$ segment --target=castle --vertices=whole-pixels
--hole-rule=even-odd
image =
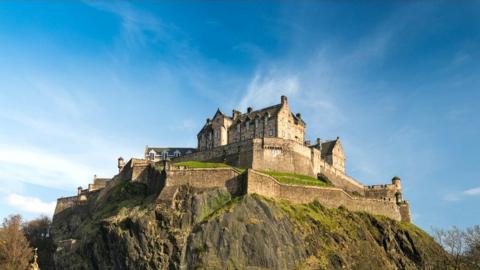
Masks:
[[[55,215],[66,209],[79,205],[88,200],[89,194],[100,191],[117,179],[125,179],[142,182],[159,191],[158,201],[170,202],[175,194],[175,190],[180,186],[186,184],[199,188],[225,187],[232,195],[240,195],[254,193],[269,197],[288,200],[294,203],[306,203],[317,200],[327,207],[338,207],[343,206],[353,211],[362,211],[386,216],[396,220],[411,222],[409,203],[403,200],[401,182],[400,178],[394,177],[389,184],[367,186],[347,175],[345,171],[345,156],[340,138],[324,141],[317,139],[313,144],[305,140],[305,132],[306,124],[299,113],[292,113],[286,96],[282,96],[279,104],[258,110],[249,107],[245,114],[233,109],[232,116],[227,116],[218,109],[212,118],[208,118],[197,135],[198,143],[197,149],[187,148],[159,148],[145,147],[144,158],[140,159],[133,158],[126,164],[122,158],[118,159],[119,174],[110,181],[95,179],[88,189],[79,188],[76,196],[58,199]],[[329,186],[317,186],[281,183],[267,172],[279,172],[305,176],[327,182]],[[229,166],[213,168],[209,167],[201,168],[182,165],[191,161],[228,164]],[[161,173],[156,172],[158,164],[161,168]]]

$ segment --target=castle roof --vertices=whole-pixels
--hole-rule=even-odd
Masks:
[[[237,123],[238,121],[243,122],[247,120],[247,119],[252,120],[256,118],[261,118],[267,115],[268,115],[268,117],[276,116],[281,108],[281,104],[277,104],[277,105],[270,106],[259,110],[253,111],[249,113],[240,114],[235,120]],[[233,120],[233,118],[229,117],[229,118]]]
[[[332,155],[333,150],[335,146],[339,140],[339,138],[338,138],[334,140],[324,141],[326,142],[321,142],[321,154],[322,158],[324,156]],[[312,147],[318,147],[318,143],[314,145],[309,146]]]
[[[322,142],[321,153],[322,156],[331,155],[334,148],[337,142],[337,140],[332,140],[330,141]]]

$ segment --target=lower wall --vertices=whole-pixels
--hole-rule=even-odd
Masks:
[[[241,195],[246,193],[246,186],[244,176],[232,168],[189,168],[172,166],[167,170],[165,172],[165,185],[159,196],[159,200],[171,200],[177,187],[181,185],[189,185],[196,188],[205,188],[224,187],[233,195]]]
[[[403,220],[398,205],[391,202],[381,200],[369,199],[358,197],[353,197],[344,191],[338,188],[327,188],[311,186],[288,185],[279,183],[273,178],[267,175],[252,170],[248,170],[248,176],[247,193],[256,193],[260,195],[270,197],[288,200],[294,203],[308,203],[317,200],[324,206],[332,208],[336,208],[342,205],[348,209],[354,211],[364,211],[372,214],[383,215],[398,221]]]
[[[65,197],[57,199],[57,202],[56,207],[54,212],[54,216],[68,208],[70,208],[76,206],[78,201],[78,196],[73,196],[69,197]]]

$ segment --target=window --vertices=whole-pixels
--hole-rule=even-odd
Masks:
[[[237,125],[237,132],[240,132],[240,129],[241,127],[239,122]]]
[[[246,129],[248,132],[250,124],[250,123],[248,120],[246,123]]]
[[[209,133],[209,140],[213,139],[212,138],[212,133]]]
[[[264,126],[267,126],[268,122],[268,118],[267,115],[264,119]]]
[[[176,150],[174,153],[174,155],[175,157],[179,157],[181,154],[179,150]]]
[[[155,151],[154,153],[153,151],[149,153],[149,158],[150,160],[154,160],[155,156]]]
[[[163,151],[162,153],[163,157],[163,159],[167,159],[168,157],[168,152],[167,151]]]
[[[264,133],[263,135],[263,131],[260,131],[259,134],[260,137],[263,137]]]
[[[255,119],[255,128],[258,128],[259,124],[259,119],[257,119],[259,118]]]
[[[273,137],[273,131],[271,128],[269,131],[269,136]]]

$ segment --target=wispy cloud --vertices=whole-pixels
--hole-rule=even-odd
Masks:
[[[90,177],[89,172],[92,172],[93,168],[66,159],[65,156],[57,155],[34,148],[23,149],[19,147],[12,148],[3,144],[0,148],[0,158],[2,171],[0,174],[0,180],[7,181],[20,181],[39,185],[47,187],[63,189],[74,187],[86,182]]]
[[[464,191],[464,194],[471,196],[479,196],[480,194],[480,187],[475,187],[477,188],[472,188]]]
[[[38,198],[34,197],[23,196],[15,193],[10,195],[6,198],[7,204],[17,209],[18,210],[30,213],[39,214],[44,214],[50,216],[53,214],[56,205],[56,201],[49,202],[45,202]]]
[[[248,85],[245,93],[238,106],[242,110],[246,109],[249,106],[260,107],[273,104],[274,103],[278,103],[280,95],[295,96],[300,88],[298,77],[295,75],[284,74],[286,75],[275,74],[275,72],[271,72],[265,76],[257,72]]]

